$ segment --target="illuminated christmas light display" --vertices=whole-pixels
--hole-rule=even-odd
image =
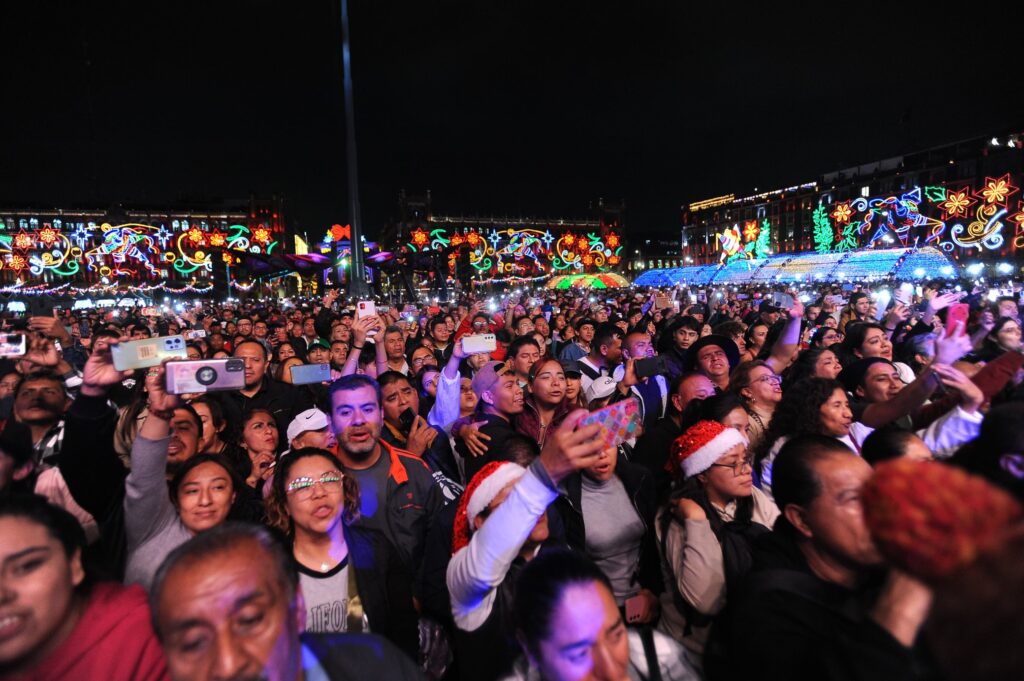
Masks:
[[[1013,182],[1010,173],[997,178],[987,177],[980,188],[963,187],[952,189],[936,186],[915,187],[899,195],[857,198],[849,203],[850,215],[838,205],[831,214],[840,225],[839,214],[849,220],[836,241],[834,229],[821,206],[813,212],[815,248],[819,253],[852,251],[856,249],[897,242],[904,247],[931,245],[951,254],[956,248],[980,250],[997,250],[1005,244],[1003,229],[1008,225],[1014,226],[1013,245],[1018,248],[1024,247],[1024,205],[1019,201],[1011,208],[1011,200],[1020,190]]]
[[[50,282],[57,278],[107,279],[121,286],[149,279],[178,279],[179,275],[208,276],[212,273],[215,253],[222,251],[236,251],[257,254],[271,254],[278,245],[276,230],[261,224],[252,231],[242,224],[222,225],[175,219],[168,224],[72,222],[55,218],[46,222],[34,217],[0,217],[0,269],[21,273],[27,269],[30,275]],[[231,257],[217,256],[217,262],[232,263]]]
[[[634,283],[640,286],[714,285],[759,283],[764,284],[784,283],[788,284],[863,281],[874,281],[886,279],[956,279],[959,270],[939,248],[926,247],[921,249],[902,248],[823,253],[814,252],[790,255],[777,255],[766,258],[738,259],[716,265],[698,265],[676,268],[663,268],[647,270],[638,276]]]
[[[580,234],[566,231],[556,237],[550,229],[518,228],[493,228],[483,233],[473,229],[434,228],[428,233],[424,228],[418,228],[409,233],[408,248],[415,252],[431,250],[444,251],[455,247],[468,248],[469,263],[479,281],[505,281],[535,279],[553,274],[603,272],[621,263],[623,246],[621,237],[611,230],[603,236],[595,232]],[[449,263],[453,268],[457,259],[454,252],[449,253]]]
[[[726,229],[717,235],[721,251],[720,262],[730,263],[738,259],[759,259],[767,257],[770,253],[771,226],[769,221],[765,219],[758,228],[756,220],[746,222],[741,236],[741,232],[738,224]]]

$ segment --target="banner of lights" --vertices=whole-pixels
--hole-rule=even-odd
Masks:
[[[272,230],[262,222],[252,229],[241,224],[211,223],[204,221],[172,220],[169,225],[161,224],[157,226],[137,223],[118,224],[63,221],[59,219],[43,222],[36,218],[19,218],[15,220],[0,218],[0,269],[14,272],[21,276],[97,277],[113,281],[135,281],[173,276],[209,276],[213,270],[213,252],[221,252],[221,262],[232,263],[231,250],[259,254],[271,254],[279,244]]]
[[[904,246],[933,245],[948,253],[957,248],[984,250],[999,250],[1010,237],[1015,248],[1024,248],[1024,202],[1015,198],[1021,189],[1013,184],[1009,173],[997,178],[988,177],[979,189],[966,186],[955,188],[932,186],[916,187],[900,195],[857,199],[836,204],[830,212],[822,205],[813,214],[815,247],[819,253],[842,252],[862,247],[871,247],[881,240],[885,245],[897,242]],[[1003,233],[1008,226],[1013,227],[1012,235]]]
[[[525,228],[492,229],[488,232],[473,229],[453,230],[438,228],[428,231],[421,227],[411,232],[408,245],[413,251],[440,250],[465,246],[469,248],[469,260],[477,275],[497,278],[538,276],[548,274],[568,274],[606,271],[620,263],[623,246],[618,234],[610,231],[603,237],[596,233],[578,234],[564,231],[557,237],[549,230]],[[454,269],[456,254],[453,250],[449,256],[449,265]]]

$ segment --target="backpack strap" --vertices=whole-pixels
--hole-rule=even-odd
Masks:
[[[668,586],[672,591],[674,605],[685,620],[684,634],[689,636],[694,626],[707,626],[712,621],[712,617],[700,612],[685,600],[678,588],[677,577],[674,573],[670,557],[667,552],[667,535],[672,524],[678,522],[674,517],[671,508],[666,507],[659,520],[659,527],[661,534],[660,549],[672,583]]]
[[[638,627],[638,631],[642,641],[647,665],[647,681],[662,681],[661,671],[656,649],[653,630],[648,626]]]

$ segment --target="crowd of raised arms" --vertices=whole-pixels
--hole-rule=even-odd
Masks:
[[[1024,678],[1024,374],[1019,297],[937,284],[899,287],[899,296],[828,284],[803,293],[752,289],[575,291],[526,290],[464,295],[451,301],[388,306],[344,299],[337,291],[306,299],[175,305],[141,310],[57,311],[53,316],[1,317],[9,347],[25,336],[24,352],[0,358],[0,679],[62,680],[321,681],[326,679],[607,680],[1004,680]],[[177,394],[166,379],[184,354],[201,364],[232,357],[245,385],[237,389]],[[171,336],[185,344],[181,358],[124,371],[114,361],[134,341]],[[622,414],[632,414],[631,432],[620,433]]]

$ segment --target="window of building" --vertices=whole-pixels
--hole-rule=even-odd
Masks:
[[[866,186],[862,186],[860,192],[860,196],[866,198],[870,197],[870,186],[868,185],[864,185]]]

